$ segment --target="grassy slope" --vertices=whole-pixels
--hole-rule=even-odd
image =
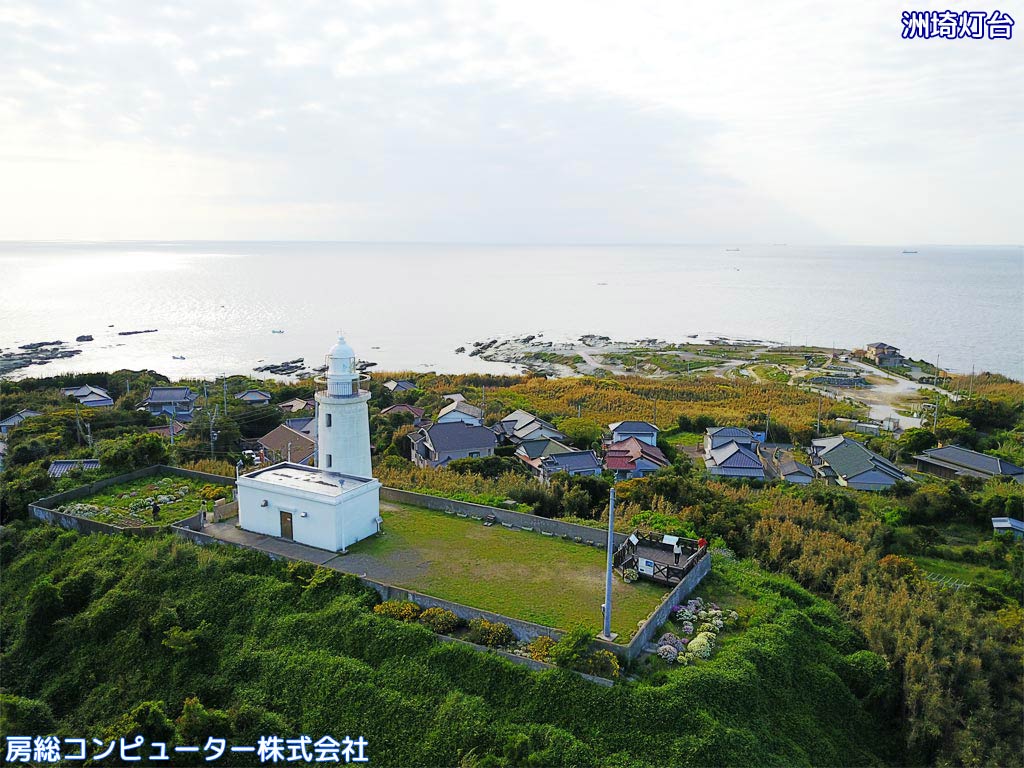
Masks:
[[[744,634],[745,646],[723,649],[716,663],[681,670],[678,678],[657,686],[638,684],[601,688],[562,671],[535,674],[494,656],[435,641],[425,629],[376,617],[353,583],[335,573],[322,580],[250,552],[217,547],[204,549],[167,537],[144,540],[78,534],[19,523],[0,532],[0,555],[3,561],[0,670],[7,693],[33,700],[7,709],[6,732],[57,732],[66,736],[113,736],[138,731],[137,717],[124,717],[143,701],[158,701],[173,719],[189,696],[198,696],[206,707],[219,709],[215,731],[237,743],[251,743],[260,733],[364,735],[375,765],[505,765],[648,766],[698,764],[879,764],[879,720],[871,716],[843,681],[850,665],[843,656],[858,648],[855,636],[836,622],[829,607],[784,579],[769,577],[743,587],[779,608]],[[188,643],[172,642],[183,630],[191,634]]]
[[[500,526],[486,527],[477,521],[401,505],[387,505],[383,512],[385,535],[361,541],[350,549],[352,553],[401,561],[390,582],[416,591],[533,622],[564,629],[581,622],[597,629],[602,621],[600,607],[604,599],[605,550],[535,533],[508,530]],[[613,628],[625,641],[660,602],[667,589],[645,581],[629,585],[616,577],[613,582]],[[595,530],[594,537],[599,539],[603,532]]]

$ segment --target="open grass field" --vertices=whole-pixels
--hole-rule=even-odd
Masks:
[[[1008,572],[978,564],[954,561],[941,558],[922,556],[913,556],[913,560],[927,573],[943,577],[955,579],[968,584],[975,584],[999,590],[1004,589],[1015,581],[1012,575]]]
[[[600,606],[604,599],[605,550],[531,532],[507,529],[499,525],[485,527],[480,521],[404,505],[381,504],[384,534],[356,543],[345,558],[345,566],[365,560],[368,575],[407,589],[563,630],[579,622],[599,631],[602,621]],[[617,575],[613,582],[613,629],[624,643],[668,592],[667,588],[645,581],[626,585]]]
[[[203,500],[200,491],[211,484],[202,481],[176,476],[152,476],[109,487],[100,492],[60,507],[56,510],[97,521],[124,527],[134,527],[169,524],[191,516],[198,511]],[[213,497],[230,496],[231,489],[211,486],[223,491]],[[154,518],[152,511],[152,505],[155,500],[160,510]],[[212,510],[212,501],[207,501],[207,508]]]

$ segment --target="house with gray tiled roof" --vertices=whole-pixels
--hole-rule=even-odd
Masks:
[[[0,421],[0,434],[6,434],[12,428],[20,424],[27,419],[42,415],[40,412],[29,409],[22,409],[16,413]]]
[[[735,443],[745,447],[751,451],[756,451],[757,441],[756,437],[749,429],[736,427],[726,426],[722,427],[707,427],[704,438],[704,453],[705,459],[709,458],[713,450],[723,447],[730,443]]]
[[[198,397],[188,386],[160,386],[151,388],[146,398],[138,406],[155,415],[171,415],[183,421],[191,421],[195,402]]]
[[[984,479],[998,476],[1011,478],[1024,484],[1024,469],[1006,460],[957,446],[951,445],[925,450],[922,454],[914,456],[918,470],[947,479],[954,479],[962,477],[974,477]]]
[[[235,400],[239,400],[248,405],[269,405],[272,398],[270,393],[262,390],[252,389],[248,389],[243,392],[238,393],[234,395]]]
[[[114,401],[106,389],[86,384],[66,387],[61,390],[64,395],[69,397],[73,397],[83,406],[100,408],[103,407],[113,407]]]
[[[869,450],[860,443],[842,436],[814,439],[810,450],[813,468],[817,476],[823,478],[828,482],[860,490],[883,490],[893,486],[898,482],[913,482],[911,478],[887,459]]]
[[[416,389],[416,385],[414,382],[407,380],[389,380],[382,385],[392,393],[406,391]]]
[[[494,449],[497,443],[496,435],[488,428],[477,424],[469,424],[459,420],[450,422],[436,423],[419,429],[408,436],[411,443],[411,454],[413,462],[420,467],[441,467],[453,460],[463,458],[482,458],[494,455]]]
[[[522,409],[516,409],[491,427],[501,443],[517,445],[525,441],[546,438],[561,441],[566,439],[566,435],[548,422]]]
[[[540,475],[542,480],[547,481],[556,474],[563,473],[573,476],[592,476],[601,474],[601,463],[596,454],[593,450],[582,451],[569,449],[569,451],[551,454],[543,457],[540,462]]]
[[[657,426],[645,421],[627,420],[609,424],[608,427],[612,434],[610,443],[618,443],[634,437],[649,445],[656,445],[659,431]]]
[[[96,459],[70,459],[62,460],[58,459],[51,462],[48,468],[48,476],[52,478],[59,478],[72,471],[79,470],[85,471],[99,469],[101,463]]]
[[[705,459],[705,467],[709,474],[718,477],[764,480],[765,476],[764,470],[761,460],[756,451],[745,445],[731,441],[726,444],[711,450],[710,454]]]
[[[463,400],[458,400],[450,403],[439,411],[436,421],[439,423],[446,423],[461,422],[472,425],[479,426],[483,424],[484,410]]]

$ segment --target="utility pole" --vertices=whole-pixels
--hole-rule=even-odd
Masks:
[[[609,512],[606,567],[605,600],[603,607],[604,623],[602,638],[611,641],[616,637],[611,631],[612,591],[613,565],[614,530],[615,489],[614,484],[610,490],[609,503]]]
[[[214,445],[217,435],[214,429],[214,426],[218,411],[218,406],[215,406],[215,410],[210,415],[210,452],[211,460],[214,456]]]
[[[87,446],[91,449],[93,448],[93,442],[91,434],[91,424],[87,422],[85,425],[86,431]]]
[[[819,392],[817,415],[816,428],[816,433],[819,438],[821,433],[820,431],[821,415],[822,397]]]
[[[82,428],[80,419],[79,414],[79,403],[76,401],[75,410],[76,428],[77,442],[79,446],[81,446],[82,434]]]
[[[290,440],[287,444],[287,462],[291,464],[291,448],[292,444]]]
[[[227,404],[227,391],[228,385],[226,377],[223,382],[223,405],[226,416],[228,411]]]

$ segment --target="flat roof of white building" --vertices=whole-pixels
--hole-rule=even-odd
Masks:
[[[295,464],[281,463],[240,477],[239,480],[254,480],[278,486],[334,497],[353,491],[375,481],[371,478],[365,478],[326,472],[314,467]]]

